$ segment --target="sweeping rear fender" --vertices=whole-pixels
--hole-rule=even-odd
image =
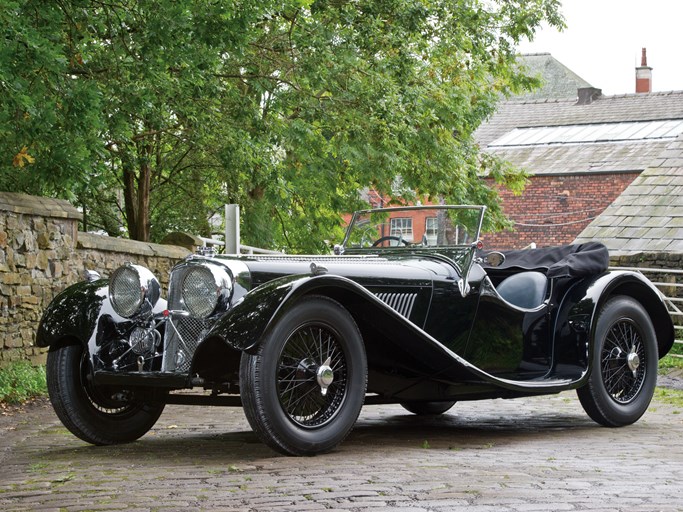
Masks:
[[[604,304],[612,297],[619,295],[632,297],[643,306],[651,319],[656,333],[660,357],[666,354],[673,345],[675,336],[672,322],[662,296],[652,283],[639,273],[627,271],[608,271],[589,279],[583,280],[569,290],[561,304],[555,331],[555,366],[569,363],[574,364],[578,362],[588,368],[588,361],[591,361],[598,316]]]

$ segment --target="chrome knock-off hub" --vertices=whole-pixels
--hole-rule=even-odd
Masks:
[[[316,372],[316,376],[317,382],[321,389],[321,393],[324,397],[327,393],[328,388],[334,380],[334,374],[332,369],[330,366],[331,362],[331,358],[329,356],[326,361],[320,366],[318,368]]]
[[[640,359],[635,346],[633,346],[629,352],[627,356],[627,364],[629,369],[635,374],[640,365]]]

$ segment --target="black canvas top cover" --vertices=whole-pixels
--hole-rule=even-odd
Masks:
[[[543,272],[548,278],[563,277],[579,277],[598,274],[606,270],[609,264],[609,254],[605,246],[598,242],[586,242],[588,243],[545,248],[502,251],[505,256],[505,262],[496,268],[522,271],[531,270]]]

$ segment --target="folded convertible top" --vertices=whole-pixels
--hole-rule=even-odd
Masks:
[[[529,270],[539,271],[545,274],[550,278],[561,277],[578,277],[598,274],[605,271],[609,264],[609,254],[605,246],[598,242],[586,242],[588,243],[544,248],[502,251],[506,258],[504,263],[496,268],[500,269],[524,271]]]

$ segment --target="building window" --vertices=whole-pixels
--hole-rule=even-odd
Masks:
[[[427,217],[425,221],[425,236],[427,245],[437,245],[438,230],[438,226],[437,217]]]
[[[407,242],[413,242],[413,227],[412,218],[390,218],[390,235],[401,239]],[[399,245],[398,240],[391,240],[391,246]]]

